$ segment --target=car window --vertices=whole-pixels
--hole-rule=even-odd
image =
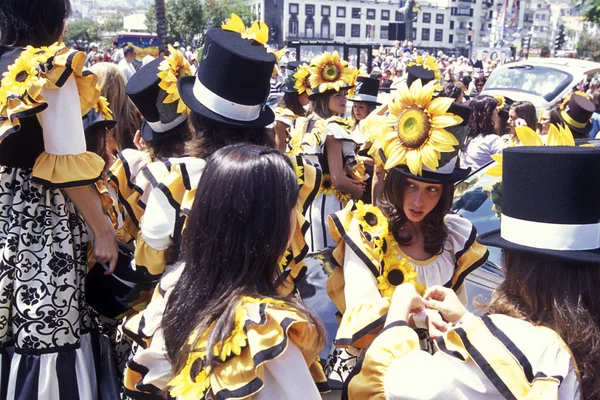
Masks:
[[[491,198],[493,190],[493,186],[499,181],[499,178],[486,175],[485,171],[491,167],[493,163],[480,169],[455,186],[455,192],[452,210],[470,221],[475,227],[479,235],[495,230],[500,229],[500,220],[497,214],[497,211],[493,209],[493,203]],[[501,258],[502,256],[500,248],[489,247],[490,254],[489,261],[498,266],[502,265]]]
[[[569,73],[552,68],[540,66],[522,65],[495,70],[486,83],[485,90],[495,89],[514,90],[523,91],[544,97],[557,90],[557,88],[566,88],[573,80],[573,76]]]

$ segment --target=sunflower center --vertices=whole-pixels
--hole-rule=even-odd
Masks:
[[[322,77],[324,80],[333,81],[337,80],[339,76],[339,70],[336,65],[332,64],[326,64],[322,71]]]
[[[412,106],[402,112],[399,117],[398,128],[398,135],[402,142],[409,148],[418,148],[422,146],[429,137],[431,126],[431,120],[429,114],[421,108],[416,106]]]
[[[20,71],[17,75],[16,74],[15,81],[20,82],[25,82],[28,76],[28,73],[25,71]]]
[[[323,180],[322,185],[325,189],[327,189],[331,188],[332,184],[332,182],[328,179],[327,178]]]
[[[393,269],[395,270],[391,270],[388,274],[388,281],[391,285],[396,286],[397,286],[403,283],[404,279],[404,275],[402,271],[397,269]]]
[[[364,218],[368,225],[369,224],[371,226],[376,226],[378,222],[378,218],[377,217],[374,213],[370,212],[367,212]]]
[[[195,377],[203,370],[204,366],[204,362],[201,358],[197,358],[193,363],[191,367],[191,376],[194,377],[193,379],[195,383]]]

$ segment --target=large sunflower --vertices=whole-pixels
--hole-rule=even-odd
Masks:
[[[435,75],[435,79],[441,79],[442,75],[439,69],[437,60],[432,56],[427,56],[424,60],[422,56],[417,56],[415,62],[409,62],[408,66],[415,66],[413,65],[421,66],[426,69],[433,71]]]
[[[31,56],[33,55],[28,53],[21,56],[15,60],[15,63],[9,66],[7,71],[3,73],[3,77],[0,82],[0,86],[3,87],[7,95],[15,95],[19,97],[23,96],[31,86],[37,82],[39,78],[38,76],[39,72],[37,68],[38,62],[36,57]]]
[[[498,95],[496,96],[494,96],[497,102],[497,109],[500,110],[504,109],[506,102],[506,100],[504,96]]]
[[[340,59],[338,51],[332,53],[326,52],[321,55],[314,58],[311,62],[310,70],[311,74],[309,80],[312,90],[321,93],[331,89],[338,91],[342,88],[353,86],[355,77],[354,73],[348,66],[347,61]]]
[[[392,297],[396,287],[404,283],[410,283],[414,285],[421,294],[425,291],[425,286],[417,281],[418,275],[415,269],[405,258],[399,259],[394,255],[389,256],[384,258],[383,263],[382,261],[383,270],[382,274],[377,278],[378,282],[377,288],[379,289],[382,296],[390,298]]]
[[[455,137],[444,128],[455,126],[462,122],[462,118],[447,112],[454,99],[441,97],[433,99],[433,94],[437,85],[436,81],[431,81],[422,87],[421,80],[416,80],[409,89],[404,81],[399,88],[395,96],[389,104],[389,116],[383,119],[373,147],[382,149],[386,158],[385,169],[388,170],[402,164],[407,164],[411,172],[416,175],[421,175],[423,165],[432,170],[436,170],[439,164],[439,160],[442,152],[453,152],[459,143]]]
[[[364,204],[361,200],[356,203],[356,210],[352,212],[353,216],[355,217],[364,233],[369,235],[373,238],[380,238],[386,235],[388,230],[388,221],[379,208],[370,204]]]
[[[163,102],[167,104],[178,102],[177,113],[182,114],[186,114],[190,111],[181,98],[177,86],[178,79],[184,76],[188,76],[192,75],[190,63],[183,56],[181,52],[169,45],[168,47],[171,55],[165,58],[160,64],[158,68],[161,71],[157,75],[161,80],[158,86],[167,93],[167,96]]]
[[[312,92],[311,86],[309,81],[310,75],[310,68],[308,64],[303,64],[298,66],[295,73],[293,77],[296,81],[294,88],[298,90],[299,95],[306,92],[309,96]]]

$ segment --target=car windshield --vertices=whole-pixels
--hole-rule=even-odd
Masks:
[[[485,90],[497,89],[500,90],[517,90],[545,97],[561,88],[561,91],[569,85],[573,80],[573,76],[569,73],[548,67],[527,65],[521,65],[510,67],[496,70],[490,77],[486,83]]]
[[[461,182],[456,185],[452,210],[470,221],[475,227],[479,235],[495,230],[500,229],[500,220],[497,214],[497,210],[493,209],[492,197],[496,192],[498,186],[495,186],[498,182],[500,178],[487,175],[485,173],[494,163],[480,169]],[[502,264],[501,258],[502,254],[500,248],[489,247],[490,255],[488,262],[493,263],[496,268],[500,268]]]

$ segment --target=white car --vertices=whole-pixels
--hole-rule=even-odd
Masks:
[[[521,61],[500,66],[492,72],[485,85],[481,94],[495,96],[500,95],[516,101],[531,101],[539,112],[543,108],[548,108],[556,104],[574,89],[578,88],[579,84],[590,78],[595,74],[600,72],[600,63],[568,58],[542,58]]]

